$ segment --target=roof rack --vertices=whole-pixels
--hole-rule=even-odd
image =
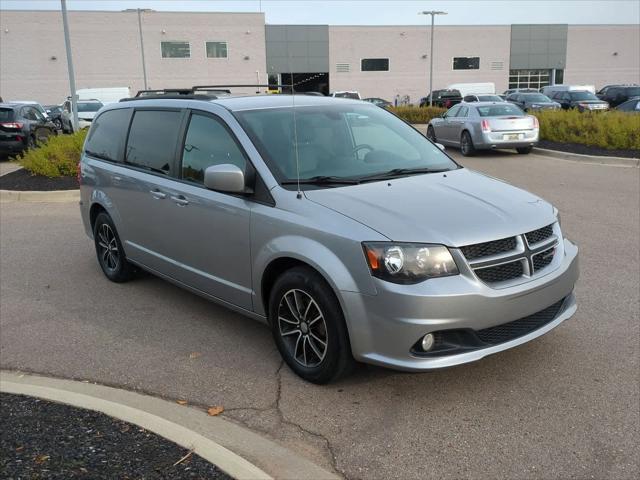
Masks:
[[[234,88],[266,88],[270,89],[289,88],[295,93],[294,86],[290,85],[274,84],[231,84],[227,85],[200,85],[187,88],[177,88],[155,89],[139,90],[134,97],[121,99],[120,101],[129,101],[145,99],[185,99],[208,100],[216,99],[222,96],[226,96],[231,94],[229,87]],[[260,91],[255,92],[260,94]]]

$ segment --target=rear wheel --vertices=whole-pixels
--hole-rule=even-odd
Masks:
[[[429,125],[427,129],[427,133],[426,135],[428,139],[435,143],[437,142],[435,132],[435,130],[432,125]]]
[[[520,147],[516,148],[518,154],[528,154],[532,151],[532,147],[530,146],[526,147]]]
[[[465,156],[473,156],[476,152],[471,136],[468,131],[464,131],[461,136],[461,145],[460,143],[461,153]]]
[[[123,248],[115,227],[111,218],[107,213],[103,212],[96,217],[93,232],[97,258],[105,276],[111,281],[119,283],[125,282],[131,279],[134,273],[134,268],[126,259]]]
[[[296,267],[282,274],[275,283],[271,292],[269,302],[269,316],[276,345],[287,365],[298,375],[308,381],[318,384],[328,383],[348,373],[354,364],[343,315],[339,303],[332,290],[318,273],[307,267]]]

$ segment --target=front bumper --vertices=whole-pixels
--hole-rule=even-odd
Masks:
[[[369,296],[353,292],[341,292],[351,339],[352,352],[356,360],[407,371],[423,371],[468,363],[527,342],[544,334],[572,316],[577,308],[573,290],[579,274],[577,247],[565,238],[563,257],[558,266],[545,275],[528,282],[506,288],[495,289],[488,286],[471,274],[463,273],[455,276],[429,280],[416,285],[398,285],[376,279],[378,294]],[[428,333],[457,329],[481,330],[515,321],[544,310],[563,299],[562,307],[551,321],[524,335],[499,344],[460,353],[426,357],[412,353],[412,348],[421,337]]]

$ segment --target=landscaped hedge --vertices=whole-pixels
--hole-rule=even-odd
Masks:
[[[391,107],[388,109],[409,123],[420,124],[427,124],[432,118],[440,116],[447,109],[436,107],[427,107],[405,106],[399,107]]]
[[[81,152],[87,132],[87,128],[70,135],[63,135],[51,136],[46,143],[40,145],[36,148],[26,151],[18,160],[21,165],[27,170],[34,174],[46,176],[52,178],[66,176],[75,176],[77,173],[77,167],[80,160]]]
[[[603,112],[586,112],[582,113],[576,110],[560,110],[556,111],[545,111],[534,114],[539,118],[540,128],[540,139],[566,143],[573,143],[600,147],[610,149],[640,150],[640,115],[615,111]]]

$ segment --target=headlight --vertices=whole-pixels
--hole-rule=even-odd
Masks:
[[[448,249],[441,245],[404,243],[378,242],[365,242],[363,246],[366,258],[373,276],[391,282],[401,284],[415,284],[430,278],[457,275],[459,272],[456,264]]]

